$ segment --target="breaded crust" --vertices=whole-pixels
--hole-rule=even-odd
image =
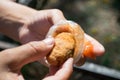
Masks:
[[[64,61],[71,57],[73,57],[73,54],[75,45],[75,41],[73,35],[71,33],[63,32],[59,34],[55,37],[55,45],[53,49],[49,55],[48,55],[47,59],[48,61],[51,65],[55,65],[59,66],[64,63]]]
[[[84,32],[80,26],[74,22],[65,20],[66,21],[62,21],[55,25],[51,27],[47,35],[47,36],[51,36],[55,38],[55,44],[53,49],[47,57],[47,61],[52,65],[58,66],[64,63],[64,61],[68,59],[69,57],[73,57],[74,59],[74,63],[75,63],[79,60],[81,56],[83,51],[84,41]]]

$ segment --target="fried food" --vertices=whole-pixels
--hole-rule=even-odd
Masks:
[[[61,21],[57,24],[51,27],[48,32],[47,37],[52,36],[55,40],[55,44],[53,48],[50,53],[46,56],[47,61],[50,65],[57,66],[61,66],[68,58],[72,57],[74,59],[74,63],[75,65],[80,66],[86,61],[86,57],[88,58],[95,59],[96,56],[95,55],[93,52],[93,46],[91,42],[87,40],[86,41],[84,34],[85,36],[83,29],[76,23],[72,21],[64,20],[62,21]]]
[[[49,32],[48,32],[47,36],[51,36],[55,38],[55,43],[54,47],[50,53],[46,58],[49,64],[56,66],[58,66],[62,65],[65,61],[66,60],[71,57],[75,58],[74,59],[74,63],[76,63],[80,58],[82,54],[84,45],[84,32],[80,26],[74,22],[70,21],[61,21],[61,22],[57,24],[50,28]]]
[[[62,33],[57,35],[55,38],[55,45],[49,56],[47,58],[49,62],[50,63],[54,65],[58,65],[58,66],[62,64],[63,62],[64,64],[64,61],[70,57],[73,57],[74,48],[75,46],[75,41],[73,35],[71,33],[63,32]]]

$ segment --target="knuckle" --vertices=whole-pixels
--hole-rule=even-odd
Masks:
[[[53,14],[62,14],[63,16],[63,12],[59,9],[52,9]]]
[[[51,10],[50,11],[50,20],[52,20],[52,24],[54,24],[60,21],[61,20],[65,20],[65,19],[64,15],[62,11],[58,9],[53,9]]]
[[[29,42],[29,47],[30,45],[31,49],[35,51],[35,53],[40,53],[45,51],[46,46],[44,42],[40,42],[32,41],[34,42]]]

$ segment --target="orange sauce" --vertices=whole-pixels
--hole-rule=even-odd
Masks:
[[[83,53],[83,54],[86,58],[95,59],[96,57],[93,51],[93,46],[91,42],[86,40],[85,41],[85,47]]]

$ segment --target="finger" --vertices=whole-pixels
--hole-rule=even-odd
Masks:
[[[101,44],[96,40],[89,36],[90,35],[85,34],[85,39],[86,39],[92,43],[93,45],[93,52],[96,56],[100,56],[103,55],[103,54],[105,51],[104,47],[101,45],[103,44]]]
[[[40,59],[41,58],[45,57],[49,52],[52,48],[54,43],[54,39],[52,38],[48,38],[42,41],[37,41],[31,42],[22,46],[16,48],[10,49],[3,51],[7,56],[9,56],[8,60],[12,67],[17,66],[21,66],[21,67],[26,64],[30,62],[32,62]]]
[[[48,15],[49,21],[53,24],[55,24],[62,20],[65,20],[65,18],[62,11],[58,9],[51,9],[53,10],[48,10]]]
[[[59,80],[68,80],[68,79],[72,73],[73,71],[73,58],[69,58],[63,65],[61,69],[56,72],[55,76],[57,76],[61,79]]]
[[[45,76],[50,76],[55,74],[59,69],[59,67],[50,65],[49,69],[49,73]]]
[[[50,65],[50,67],[49,67],[49,74],[47,76],[54,75],[60,68],[59,66],[53,66],[53,65]],[[67,62],[66,63],[64,63],[64,65],[62,67],[64,67],[65,66],[68,65],[68,64],[71,65],[72,63],[71,64],[68,63],[68,64],[67,64]],[[70,67],[70,66],[69,67]]]

